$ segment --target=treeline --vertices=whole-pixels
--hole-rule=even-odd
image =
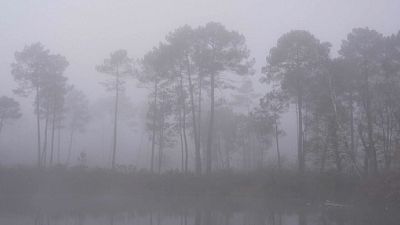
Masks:
[[[148,167],[151,172],[160,173],[166,169],[168,149],[179,151],[179,169],[185,173],[191,171],[199,174],[231,169],[252,170],[267,167],[266,151],[274,146],[274,166],[281,170],[283,164],[279,145],[280,138],[284,133],[281,127],[281,117],[290,109],[297,109],[297,134],[298,170],[302,173],[308,169],[322,171],[334,170],[338,172],[362,175],[377,174],[382,170],[398,169],[400,136],[400,34],[384,36],[376,31],[366,28],[353,29],[343,42],[337,56],[330,52],[331,45],[319,40],[307,31],[295,30],[282,35],[267,56],[266,65],[262,68],[261,81],[269,86],[261,94],[253,90],[251,76],[256,70],[243,34],[226,29],[222,24],[212,22],[196,28],[185,25],[167,35],[164,41],[137,60],[130,59],[126,50],[117,50],[95,68],[98,72],[110,75],[111,79],[103,85],[114,94],[113,138],[111,168],[116,169],[118,165],[118,128],[120,97],[127,87],[125,79],[134,79],[149,89],[147,114],[145,120],[150,147]],[[33,95],[37,129],[37,162],[39,167],[69,162],[60,160],[59,146],[55,144],[57,133],[66,128],[70,133],[68,151],[71,152],[74,134],[84,129],[89,120],[88,102],[83,92],[77,90],[69,84],[64,72],[69,64],[64,56],[49,53],[42,44],[36,43],[16,52],[15,61],[11,66],[11,72],[20,87],[14,92],[21,96]],[[0,99],[1,129],[3,121],[20,117],[18,103],[6,96]],[[80,160],[83,165],[87,155],[81,153]]]
[[[263,70],[266,75],[265,81],[271,85],[272,91],[268,93],[261,103],[261,108],[267,108],[275,103],[279,105],[292,103],[296,106],[298,135],[298,164],[300,172],[304,172],[308,158],[321,172],[330,169],[336,169],[339,173],[346,172],[376,175],[379,171],[384,170],[398,169],[399,158],[400,118],[400,78],[399,73],[400,33],[386,37],[376,31],[366,28],[356,28],[342,42],[338,57],[334,58],[330,57],[330,44],[321,42],[308,32],[304,31],[292,31],[282,36],[267,58],[267,64]],[[275,96],[285,96],[280,98]]]

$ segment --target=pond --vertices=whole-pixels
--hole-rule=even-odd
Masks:
[[[78,196],[46,197],[40,197],[27,200],[22,198],[16,199],[1,199],[0,208],[0,225],[24,225],[28,224],[39,225],[173,225],[332,225],[400,225],[400,214],[394,209],[373,209],[369,207],[346,205],[325,202],[319,203],[309,203],[295,200],[289,201],[283,201],[258,198],[229,198],[196,196],[198,197],[164,197],[156,196],[149,198],[119,196],[115,197],[104,196],[96,199],[87,199]]]

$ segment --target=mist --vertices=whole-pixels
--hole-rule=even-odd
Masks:
[[[135,224],[152,223],[209,225],[214,224],[352,224],[395,224],[399,203],[400,133],[400,2],[395,0],[374,1],[370,0],[330,1],[304,0],[266,1],[212,0],[129,1],[83,0],[41,1],[18,0],[3,2],[0,9],[0,198],[4,200],[0,207],[0,224],[19,224],[23,221],[33,221],[38,224],[63,222],[67,224]],[[5,214],[23,210],[8,221]],[[369,211],[376,215],[376,221],[367,221]],[[135,219],[129,217],[138,212],[145,212]],[[176,209],[168,209],[172,201]]]

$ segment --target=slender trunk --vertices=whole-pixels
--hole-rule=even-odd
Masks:
[[[303,117],[302,113],[303,101],[302,91],[300,87],[298,89],[298,97],[297,101],[298,109],[298,163],[300,175],[304,173],[305,162],[304,161],[305,159],[303,149]]]
[[[152,135],[152,139],[151,156],[151,163],[150,167],[151,169],[151,173],[155,172],[154,171],[154,156],[155,150],[156,132],[156,117],[158,113],[157,108],[158,83],[156,80],[154,83],[154,112],[152,124],[153,126]]]
[[[392,120],[391,118],[389,122],[388,120],[388,131],[387,129],[388,137],[388,141],[387,158],[387,169],[389,170],[391,169],[392,157],[392,143],[393,127]]]
[[[335,156],[336,167],[338,172],[341,172],[342,170],[342,163],[341,156],[339,150],[339,143],[338,136],[337,131],[338,133],[338,128],[335,123],[333,126],[334,126],[334,130],[332,135],[333,141],[333,145]]]
[[[224,158],[221,150],[221,136],[217,134],[216,140],[215,151],[213,152],[217,153],[214,155],[214,164],[215,169],[225,168],[223,167],[225,167],[224,159],[226,160],[225,156]],[[226,155],[226,150],[225,153]]]
[[[210,117],[208,131],[207,147],[206,152],[206,173],[210,175],[212,168],[212,155],[213,133],[214,129],[213,128],[214,124],[215,96],[215,92],[214,94],[215,88],[215,75],[211,73],[210,78],[210,88],[211,92],[210,94],[211,99],[210,106],[211,104],[210,113]]]
[[[197,131],[196,117],[194,99],[194,93],[192,81],[191,76],[191,69],[189,64],[188,67],[188,78],[189,84],[190,100],[192,116],[193,136],[194,136],[195,148],[195,171],[197,175],[201,174],[201,162],[200,145],[200,141],[198,137]]]
[[[352,160],[355,161],[356,157],[356,155],[354,143],[354,112],[353,99],[353,95],[351,92],[350,97],[350,131],[350,137],[351,139],[350,148]]]
[[[185,107],[184,105],[184,109],[183,124],[183,135],[184,141],[185,157],[185,172],[188,172],[188,159],[189,155],[188,150],[188,145],[186,131],[186,115],[185,117],[186,113]]]
[[[47,147],[48,131],[49,114],[48,110],[49,110],[47,106],[46,113],[45,127],[44,134],[44,139],[42,156],[43,158],[42,157],[43,162],[43,166],[46,167],[47,161]]]
[[[342,162],[341,155],[339,151],[339,135],[338,135],[340,124],[338,120],[337,106],[336,103],[336,93],[334,88],[332,84],[332,80],[331,76],[328,77],[328,81],[330,100],[333,112],[332,125],[333,130],[332,133],[333,150],[334,150],[336,166],[338,172],[342,172]]]
[[[279,172],[281,169],[281,160],[280,156],[279,141],[279,132],[278,127],[277,120],[275,120],[275,132],[276,148],[277,154],[278,168]]]
[[[375,174],[376,174],[378,170],[377,167],[377,159],[375,145],[373,135],[373,131],[372,116],[369,108],[368,106],[367,115],[367,128],[368,146],[368,160],[370,161],[372,173]]]
[[[227,148],[226,149],[226,169],[230,170],[231,166],[231,159],[230,161],[231,157],[230,152],[232,149],[231,143],[227,144],[229,143],[225,143],[225,147],[229,147]],[[221,148],[220,145],[221,145],[219,142],[219,148]],[[221,143],[221,140],[220,141]]]
[[[184,172],[184,151],[183,134],[183,130],[182,132],[183,127],[182,123],[184,122],[182,122],[183,118],[182,115],[182,111],[183,110],[179,109],[179,135],[180,139],[181,155],[181,172]],[[182,104],[182,101],[179,103]],[[182,98],[182,96],[179,97]],[[182,108],[182,105],[181,106]]]
[[[320,173],[324,172],[325,168],[326,161],[328,149],[328,135],[325,139],[324,144],[324,146],[321,158]]]
[[[116,81],[115,88],[115,98],[114,117],[114,129],[113,144],[112,161],[112,165],[111,166],[113,171],[115,168],[116,155],[117,145],[117,132],[118,114],[118,110],[119,92],[119,75],[117,71],[115,83]]]
[[[40,118],[40,99],[39,88],[37,85],[36,90],[36,110],[37,134],[37,145],[38,157],[37,161],[39,169],[42,165],[41,164],[41,141]]]
[[[364,148],[365,153],[364,154],[364,171],[366,176],[368,176],[369,172],[369,148],[367,143],[363,135],[363,128],[362,124],[359,124],[358,129],[359,136],[362,144]]]
[[[70,135],[68,149],[68,153],[66,163],[66,165],[69,165],[71,154],[72,150],[73,138],[74,134],[74,130],[72,129],[71,128]]]
[[[160,128],[159,143],[158,160],[158,173],[161,174],[162,161],[163,155],[163,150],[164,128],[162,124]]]
[[[58,135],[57,140],[57,164],[60,164],[60,160],[61,144],[61,125],[60,123],[62,122],[59,122],[59,124],[57,130],[57,137]]]
[[[179,111],[180,119],[179,117],[180,135],[181,147],[182,155],[181,162],[182,170],[185,174],[186,173],[188,168],[188,155],[186,131],[186,115],[185,96],[183,84],[183,77],[181,72],[180,75],[180,107]]]
[[[202,107],[201,109],[202,103],[202,76],[199,72],[199,83],[198,90],[199,88],[198,99],[198,125],[199,123],[198,130],[198,136],[199,144],[198,142],[199,147],[199,151],[201,151],[201,127],[202,121],[201,114]]]
[[[55,130],[56,114],[55,109],[52,110],[54,110],[53,112],[52,123],[51,144],[50,161],[50,165],[51,167],[53,163],[54,147],[54,142]]]
[[[383,128],[384,150],[384,161],[385,169],[387,172],[390,168],[391,156],[390,152],[391,140],[391,122],[390,113],[388,107],[385,107],[385,112],[386,118],[385,116],[386,121],[384,122],[387,124],[383,124]]]
[[[159,144],[158,161],[158,173],[161,174],[163,153],[164,141],[164,124],[165,120],[164,116],[164,107],[163,107],[165,103],[164,95],[161,95],[164,97],[161,99],[160,106],[161,104],[160,111],[160,125],[159,129],[160,131],[159,140]]]
[[[181,73],[181,88],[182,94],[181,92],[182,98],[182,109],[183,113],[182,118],[182,131],[184,143],[184,156],[185,154],[184,161],[184,172],[187,173],[188,169],[188,147],[186,131],[186,104],[184,92],[183,87],[183,77]]]
[[[243,170],[246,170],[247,168],[247,150],[249,149],[246,149],[247,145],[246,147],[246,142],[245,138],[247,137],[243,136],[242,137],[240,140],[241,140],[242,154],[242,164]]]

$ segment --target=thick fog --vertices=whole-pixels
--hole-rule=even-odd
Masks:
[[[400,216],[400,0],[81,0],[0,0],[0,225],[32,224],[119,225],[133,224],[230,225],[326,225],[330,224],[355,225],[399,225]]]
[[[186,24],[194,28],[202,26],[211,21],[220,23],[230,30],[234,30],[244,35],[251,55],[255,60],[254,68],[255,73],[251,78],[255,93],[251,107],[258,105],[258,99],[266,93],[267,86],[259,82],[262,67],[266,64],[266,57],[281,35],[292,30],[306,30],[322,41],[332,43],[331,55],[336,56],[341,42],[353,28],[368,27],[386,35],[397,33],[400,27],[400,1],[394,0],[377,1],[373,0],[342,0],[338,1],[298,0],[273,1],[265,0],[251,0],[247,1],[231,0],[210,0],[194,1],[190,0],[148,1],[124,0],[118,1],[96,0],[82,1],[74,0],[52,1],[19,1],[1,1],[0,13],[0,96],[6,95],[15,99],[21,104],[23,118],[5,125],[0,137],[0,162],[5,165],[26,164],[36,164],[36,133],[33,101],[35,97],[24,98],[15,95],[13,91],[17,86],[11,73],[11,64],[14,60],[14,53],[33,43],[40,42],[52,53],[65,56],[69,65],[63,74],[68,78],[68,82],[88,96],[91,119],[84,132],[77,134],[72,149],[71,162],[75,164],[80,153],[84,151],[87,155],[88,164],[109,167],[112,149],[112,115],[113,94],[106,91],[101,83],[107,80],[108,76],[95,70],[95,66],[100,64],[115,50],[126,49],[130,58],[138,60],[154,47],[164,41],[167,34]],[[122,117],[119,122],[117,164],[133,165],[137,167],[148,167],[149,153],[151,146],[144,122],[149,101],[148,88],[133,78],[128,78],[125,88],[126,103],[121,108]],[[293,161],[296,155],[296,109],[292,107],[282,118],[282,126],[286,133],[282,138],[281,145],[283,157]],[[177,143],[175,150],[167,150],[167,168],[178,168],[180,156]],[[67,159],[68,132],[61,131],[60,162]],[[271,146],[267,153],[272,159],[275,154]],[[229,91],[218,91],[222,95],[229,95]],[[190,152],[190,161],[195,156]],[[206,102],[204,108],[208,110]]]

